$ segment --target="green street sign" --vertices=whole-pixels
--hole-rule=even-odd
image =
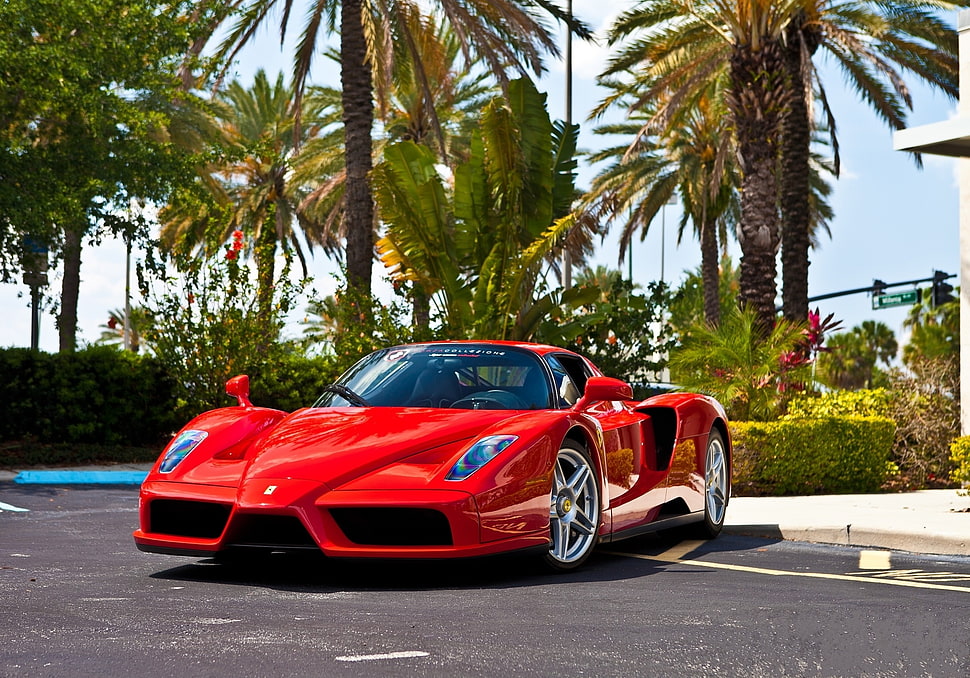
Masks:
[[[875,310],[899,306],[915,304],[919,298],[919,290],[912,290],[891,294],[884,294],[872,297],[872,309]]]

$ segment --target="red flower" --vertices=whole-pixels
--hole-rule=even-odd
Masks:
[[[225,258],[228,260],[234,260],[237,258],[238,254],[236,250],[231,249],[226,252]]]
[[[236,241],[238,242],[242,240],[244,236],[243,232],[240,230],[234,230],[232,234],[232,238]]]

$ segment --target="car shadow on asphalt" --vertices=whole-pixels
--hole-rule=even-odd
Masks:
[[[560,573],[551,572],[537,556],[509,555],[457,560],[357,560],[329,559],[320,554],[269,553],[222,562],[212,559],[196,561],[156,572],[150,577],[168,581],[213,583],[311,593],[363,591],[498,589],[612,581],[650,576],[670,567],[660,556],[687,543],[680,534],[658,533],[639,537],[614,544],[603,545],[577,570]],[[758,549],[780,540],[728,535],[698,544],[688,552],[691,558],[701,558],[706,554]]]

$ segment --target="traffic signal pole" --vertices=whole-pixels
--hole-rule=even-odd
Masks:
[[[807,301],[811,302],[855,294],[864,293],[870,293],[876,296],[882,295],[887,288],[918,285],[924,283],[933,283],[934,301],[939,294],[942,303],[953,300],[952,292],[953,287],[944,281],[956,277],[956,274],[948,274],[941,271],[935,271],[933,277],[890,283],[886,283],[881,280],[874,280],[872,285],[810,297]]]

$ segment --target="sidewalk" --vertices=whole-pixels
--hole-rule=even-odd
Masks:
[[[961,496],[957,490],[926,490],[906,493],[861,495],[827,495],[796,497],[734,497],[729,501],[725,533],[819,543],[888,549],[920,553],[948,555],[970,555],[970,496]]]
[[[827,495],[792,497],[734,497],[730,500],[724,533],[798,541],[897,550],[917,553],[970,556],[970,496],[961,496],[957,490],[925,490],[906,493],[859,495]],[[152,464],[133,464],[64,469],[60,468],[43,469],[37,468],[22,472],[0,471],[0,481],[34,484],[117,484],[138,485]]]

